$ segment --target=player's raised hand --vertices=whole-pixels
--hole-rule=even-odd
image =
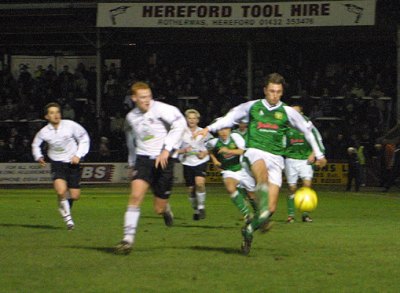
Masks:
[[[169,153],[169,151],[165,150],[163,150],[160,155],[156,158],[155,165],[156,169],[160,165],[162,169],[165,169],[168,163]]]
[[[315,162],[315,165],[321,168],[325,167],[327,163],[327,159],[324,157],[319,159],[318,158]]]

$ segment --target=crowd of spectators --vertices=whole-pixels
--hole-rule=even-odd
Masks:
[[[141,66],[116,68],[115,63],[103,68],[102,95],[102,102],[99,116],[96,110],[96,68],[92,67],[88,69],[81,63],[75,69],[64,66],[59,73],[50,65],[45,68],[40,66],[31,72],[25,65],[21,65],[19,75],[14,77],[6,66],[0,72],[0,162],[33,161],[30,152],[30,143],[38,129],[44,125],[42,109],[49,102],[59,102],[63,108],[63,118],[77,121],[87,129],[92,139],[92,151],[86,160],[93,161],[126,161],[126,153],[124,142],[124,117],[131,107],[129,100],[129,88],[132,83],[139,80],[147,81],[153,89],[155,98],[177,106],[183,111],[189,108],[196,108],[202,115],[201,125],[206,125],[214,119],[224,114],[232,107],[250,99],[247,90],[247,71],[245,62],[218,62],[218,57],[213,61],[194,58],[183,58],[178,62],[164,58],[160,54],[156,62],[150,58]],[[322,133],[327,150],[327,157],[331,160],[345,160],[348,146],[364,145],[367,156],[373,155],[375,139],[380,136],[394,123],[391,108],[392,101],[384,97],[396,98],[396,77],[395,62],[374,61],[366,58],[359,61],[347,62],[312,62],[301,65],[288,62],[269,60],[255,60],[253,71],[253,98],[262,98],[263,77],[270,72],[279,72],[288,80],[284,101],[288,104],[300,102],[304,106],[305,114],[311,118]],[[197,97],[192,99],[184,97]]]

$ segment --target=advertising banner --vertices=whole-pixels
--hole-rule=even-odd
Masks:
[[[328,163],[325,167],[321,169],[317,168],[314,169],[314,173],[313,184],[320,185],[344,185],[347,183],[348,163]],[[222,183],[222,177],[219,172],[213,164],[209,163],[207,170],[207,178],[206,176],[207,183]],[[286,182],[285,176],[283,174],[283,181]]]
[[[50,171],[50,164],[43,168],[38,163],[0,163],[0,185],[11,184],[9,185],[18,184],[50,184],[52,183]],[[81,166],[81,184],[114,183],[128,183],[129,181],[128,167],[127,163],[83,163]],[[174,183],[183,183],[183,173],[181,164],[175,164],[175,171]]]
[[[51,184],[50,164],[43,168],[37,163],[0,163],[0,185],[35,184]],[[81,166],[81,184],[88,184],[113,183],[129,183],[128,170],[128,165],[125,163],[83,163]],[[314,175],[313,184],[317,184],[342,185],[346,184],[347,180],[348,165],[344,163],[331,163],[322,169],[316,169]],[[207,183],[222,183],[222,178],[219,172],[213,164],[209,163],[207,169]],[[174,183],[184,183],[183,172],[183,168],[181,164],[177,163],[174,170]]]
[[[97,14],[97,27],[126,27],[149,28],[253,28],[280,27],[311,27],[334,26],[362,26],[375,24],[375,18],[376,0],[350,0],[346,1],[312,1],[308,2],[290,1],[286,2],[226,3],[128,3],[99,3]]]

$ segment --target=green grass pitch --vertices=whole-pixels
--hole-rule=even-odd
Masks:
[[[282,191],[272,230],[264,235],[256,232],[250,256],[240,255],[242,219],[221,185],[207,185],[207,219],[200,221],[192,221],[192,211],[183,186],[175,187],[171,202],[175,217],[174,227],[169,228],[165,226],[162,219],[152,211],[152,195],[147,195],[143,206],[134,249],[129,256],[120,256],[112,254],[112,247],[122,239],[123,216],[127,202],[128,186],[83,186],[81,200],[74,205],[73,212],[76,228],[73,232],[67,231],[57,211],[56,197],[52,188],[0,189],[0,292],[249,292],[398,292],[400,285],[399,270],[400,260],[400,196],[395,191],[385,194],[371,190],[359,193],[343,193],[342,187],[316,188],[319,198],[319,204],[313,215],[314,223],[303,223],[298,220],[292,224],[286,224],[286,188]]]

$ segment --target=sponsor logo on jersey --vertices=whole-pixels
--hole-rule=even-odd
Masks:
[[[269,123],[258,122],[257,127],[257,129],[268,129],[277,130],[279,129],[279,125],[275,124]]]

